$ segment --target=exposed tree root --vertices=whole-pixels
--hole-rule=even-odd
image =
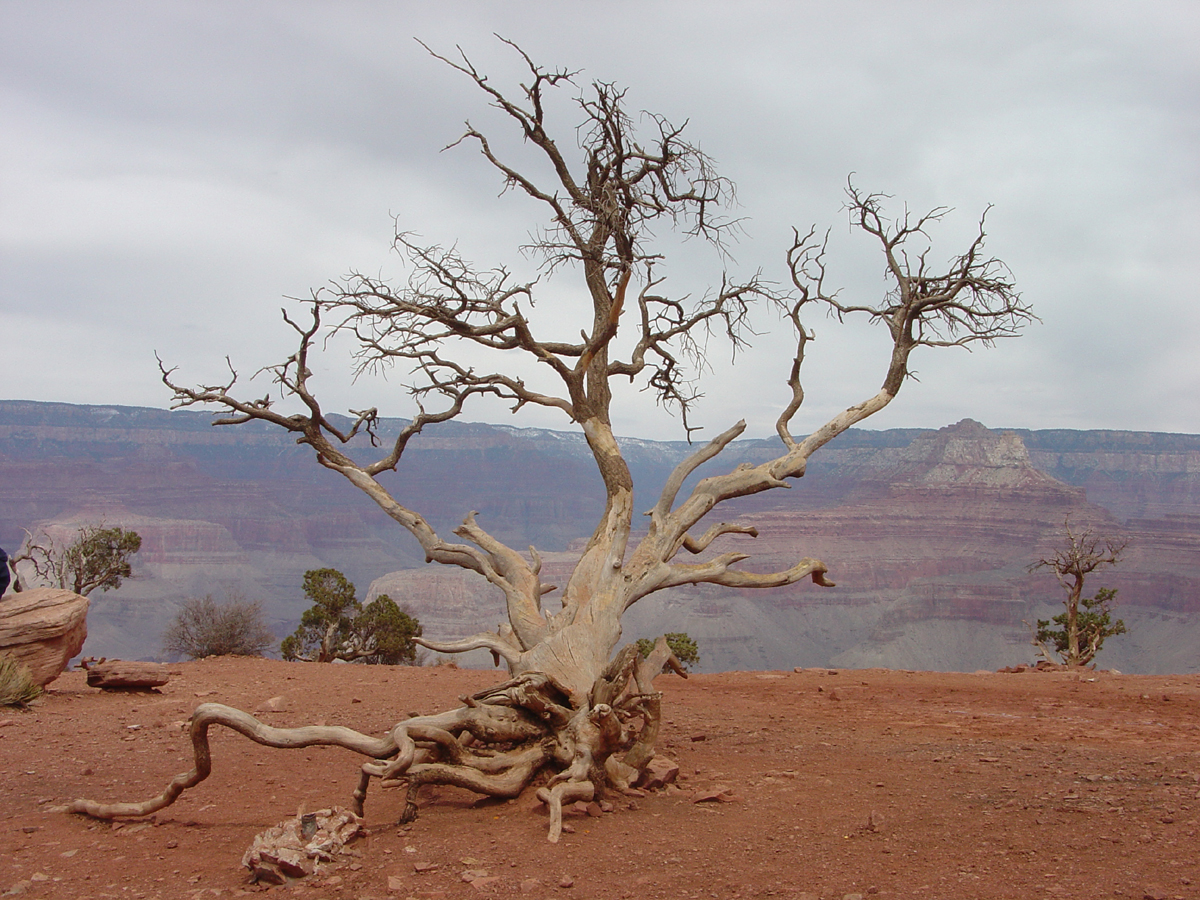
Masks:
[[[222,725],[238,732],[256,742],[270,747],[292,749],[320,745],[335,745],[375,758],[386,758],[396,753],[396,743],[391,735],[384,738],[373,738],[342,726],[308,726],[286,729],[275,728],[264,724],[249,714],[237,709],[216,703],[206,703],[196,708],[191,720],[190,730],[194,754],[194,767],[189,771],[176,776],[162,793],[143,802],[107,803],[78,799],[60,810],[104,819],[145,816],[171,805],[183,791],[197,785],[211,774],[211,755],[208,740],[208,728],[213,725]]]
[[[629,780],[651,760],[659,721],[659,694],[640,690],[663,665],[669,653],[662,640],[649,660],[641,660],[630,647],[618,654],[596,682],[585,705],[573,709],[554,681],[541,673],[528,673],[465,699],[465,706],[431,716],[415,716],[398,724],[384,737],[372,737],[342,726],[270,727],[242,710],[215,703],[201,704],[192,716],[190,727],[194,756],[193,769],[174,777],[162,793],[143,802],[106,803],[81,798],[58,810],[107,819],[144,816],[169,806],[186,790],[207,779],[213,768],[207,730],[215,724],[227,727],[267,747],[291,749],[320,745],[338,746],[368,757],[353,795],[353,810],[361,816],[372,777],[385,787],[408,785],[407,801],[400,822],[415,820],[419,788],[428,784],[456,786],[491,797],[516,798],[548,764],[559,770],[537,796],[550,806],[550,841],[557,841],[562,831],[562,803],[592,798],[609,787],[627,788]],[[624,752],[623,767],[607,765],[617,752]]]

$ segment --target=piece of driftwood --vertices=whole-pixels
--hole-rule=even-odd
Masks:
[[[102,659],[98,661],[88,658],[81,661],[79,665],[87,672],[87,682],[89,686],[105,689],[144,689],[156,687],[166,684],[169,680],[169,673],[166,667],[160,664],[147,662]]]

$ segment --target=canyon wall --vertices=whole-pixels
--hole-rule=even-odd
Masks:
[[[1112,640],[1099,661],[1128,672],[1200,671],[1200,436],[1120,432],[994,431],[968,420],[940,430],[851,431],[822,450],[792,490],[768,492],[727,507],[721,518],[755,523],[760,537],[728,536],[711,553],[737,545],[754,553],[746,565],[761,571],[787,567],[798,556],[817,556],[829,564],[835,589],[806,584],[770,591],[735,591],[705,585],[652,595],[627,615],[627,638],[685,630],[700,642],[703,670],[828,666],[971,670],[1031,661],[1027,623],[1056,613],[1062,593],[1053,577],[1025,570],[1058,539],[1065,519],[1126,535],[1131,541],[1125,562],[1088,586],[1116,586],[1130,634]],[[298,585],[305,569],[330,565],[347,573],[367,598],[385,592],[414,609],[429,636],[455,638],[499,622],[501,600],[485,582],[466,572],[424,565],[417,543],[335,473],[323,469],[289,436],[258,424],[213,428],[206,413],[0,401],[0,545],[13,552],[29,528],[98,522],[135,528],[144,536],[133,578],[117,591],[94,595],[86,653],[133,658],[156,657],[162,633],[185,597],[238,595],[262,601],[271,625],[281,636],[293,629],[305,604]],[[576,434],[454,422],[416,439],[388,485],[446,533],[474,508],[485,527],[516,548],[534,544],[544,554],[544,576],[561,584],[604,506],[598,479],[582,439]],[[624,440],[643,508],[650,507],[671,467],[690,450],[686,443]],[[776,456],[777,440],[738,441],[709,470]]]

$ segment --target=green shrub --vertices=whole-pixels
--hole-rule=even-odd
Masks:
[[[696,642],[687,633],[667,633],[665,637],[668,645],[685,670],[699,663],[700,656]],[[643,658],[648,657],[657,640],[646,638],[637,639],[636,645],[639,652]],[[670,668],[664,665],[664,672]]]

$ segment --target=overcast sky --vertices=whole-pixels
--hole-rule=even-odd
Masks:
[[[830,280],[865,300],[883,290],[879,254],[849,230],[841,203],[848,174],[862,189],[895,195],[894,211],[955,208],[933,237],[934,259],[960,253],[988,203],[988,249],[1006,261],[1041,322],[991,349],[928,351],[913,357],[918,376],[869,427],[939,427],[969,416],[993,427],[1200,431],[1200,4],[1186,2],[653,2],[112,2],[0,2],[0,398],[166,407],[170,396],[157,378],[156,351],[189,383],[219,379],[226,354],[247,374],[293,350],[279,307],[352,269],[404,276],[390,245],[394,225],[458,249],[480,266],[533,271],[516,249],[544,217],[528,199],[509,194],[471,147],[443,151],[469,119],[521,159],[522,148],[468,80],[430,57],[414,37],[449,55],[458,44],[502,88],[513,88],[523,75],[518,58],[491,35],[510,37],[541,62],[628,87],[628,105],[679,121],[738,186],[744,234],[732,249],[731,270],[779,280],[791,226],[831,228]],[[712,371],[695,418],[709,436],[745,416],[752,436],[771,433],[789,359],[784,332],[768,317],[757,349],[729,369],[728,347],[711,344]],[[877,389],[888,349],[866,328],[816,318],[800,432]],[[336,347],[317,367],[316,387],[331,410],[374,405],[390,416],[412,411],[397,380],[349,385],[350,360]],[[668,245],[668,290],[697,296],[720,275],[720,263],[696,244]],[[616,417],[617,433],[679,439],[679,425],[643,394],[629,390]],[[540,297],[547,332],[572,340],[579,326],[554,320],[580,295],[569,279],[555,279]],[[464,418],[567,428],[562,418],[478,407]],[[575,147],[574,118],[566,94],[551,120],[564,147]]]

